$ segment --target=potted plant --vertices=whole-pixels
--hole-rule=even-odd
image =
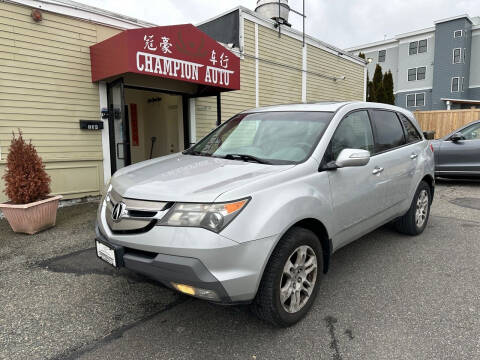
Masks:
[[[0,204],[0,208],[7,219],[13,231],[30,234],[34,234],[55,225],[58,204],[62,196],[49,196],[51,179],[45,170],[45,167],[33,144],[24,141],[21,130],[17,138],[13,133],[13,136],[7,158],[7,166],[6,171],[2,178],[5,180],[5,193],[11,201]]]

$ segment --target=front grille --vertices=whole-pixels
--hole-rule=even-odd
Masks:
[[[158,220],[162,218],[171,206],[171,203],[125,198],[112,189],[112,190],[105,200],[106,204],[105,214],[107,223],[112,232],[122,234],[140,233],[148,231],[155,225]],[[122,203],[124,204],[115,210],[116,205]],[[116,212],[115,216],[112,215]]]

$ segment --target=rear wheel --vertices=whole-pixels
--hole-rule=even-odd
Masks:
[[[409,211],[395,222],[395,227],[399,232],[410,235],[418,235],[423,232],[428,222],[431,202],[431,193],[430,186],[423,180],[419,185],[416,192]]]
[[[256,297],[252,306],[252,310],[259,318],[279,326],[286,327],[294,324],[304,317],[312,305],[317,294],[320,280],[323,274],[323,257],[321,245],[316,235],[308,229],[293,227],[282,238],[272,254],[266,268]]]

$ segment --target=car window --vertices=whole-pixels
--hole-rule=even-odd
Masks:
[[[237,115],[220,126],[184,153],[194,155],[228,158],[234,155],[250,156],[272,164],[295,164],[305,161],[315,148],[333,116],[333,112],[298,112],[289,111],[285,112],[265,112],[242,114]]]
[[[362,149],[367,150],[373,153],[374,149],[373,133],[367,111],[357,111],[346,116],[339,125],[331,141],[331,157],[329,161],[335,160],[343,149],[349,148],[354,149]]]
[[[408,118],[402,114],[398,114],[399,117],[405,129],[407,143],[413,143],[422,140],[422,138],[416,128]]]
[[[375,129],[375,152],[382,152],[405,144],[404,132],[401,124],[395,112],[380,110],[371,110],[372,119]]]
[[[476,140],[480,139],[480,123],[476,124],[474,124],[466,128],[461,131],[460,132],[466,140]]]

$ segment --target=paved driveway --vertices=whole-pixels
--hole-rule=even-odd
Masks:
[[[277,329],[261,322],[251,315],[246,307],[221,307],[180,295],[145,278],[124,270],[117,272],[97,260],[93,248],[95,204],[85,204],[59,210],[58,227],[34,236],[13,234],[4,220],[0,220],[0,359],[140,359],[144,358],[169,359],[479,359],[480,353],[480,183],[439,182],[430,224],[420,237],[406,237],[384,227],[338,251],[333,257],[330,272],[325,278],[315,305],[306,319],[290,329]]]

